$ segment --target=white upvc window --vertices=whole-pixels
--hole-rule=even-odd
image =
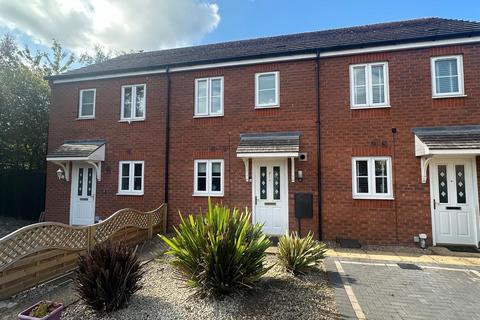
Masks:
[[[79,106],[78,119],[93,119],[95,116],[95,107],[96,93],[96,89],[92,88],[94,89],[84,89],[80,90],[79,97]]]
[[[209,78],[201,78],[195,80],[195,117],[223,116],[223,97],[224,93],[223,84],[223,77],[213,77]]]
[[[255,73],[255,108],[266,108],[279,107],[279,72],[268,72],[264,73]]]
[[[462,55],[457,55],[453,56],[449,56],[435,57],[431,58],[432,89],[432,96],[435,98],[458,96],[463,96],[464,94],[463,60]]]
[[[389,91],[388,68],[388,62],[380,62],[378,63],[374,63],[350,65],[350,95],[351,109],[364,108],[389,107]]]
[[[194,160],[194,196],[224,196],[224,160],[220,159],[214,159],[210,160]]]
[[[144,195],[144,161],[119,161],[119,176],[118,195]]]
[[[146,109],[146,84],[137,84],[135,85],[128,85],[122,86],[121,105],[121,121],[140,121],[145,119]]]
[[[352,177],[353,199],[393,199],[392,170],[391,157],[354,157],[352,160]]]

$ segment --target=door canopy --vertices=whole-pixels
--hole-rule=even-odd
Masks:
[[[100,181],[101,175],[101,162],[105,160],[105,140],[68,140],[52,152],[47,155],[47,160],[58,165],[63,169],[65,176],[65,180],[69,181],[70,162],[75,161],[83,161],[92,165],[96,171],[97,180]]]
[[[421,157],[421,167],[422,183],[426,182],[427,176],[426,172],[430,161],[433,157],[443,156],[461,156],[470,155],[472,156],[480,154],[480,125],[469,125],[465,126],[431,127],[415,128],[411,129],[415,136],[415,155]]]

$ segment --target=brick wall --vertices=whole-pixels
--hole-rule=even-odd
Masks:
[[[411,244],[414,234],[427,233],[431,241],[431,219],[429,185],[421,183],[419,158],[415,157],[412,127],[476,124],[480,123],[480,80],[480,57],[478,44],[339,57],[321,59],[321,109],[322,213],[323,235],[325,239],[348,238],[358,239],[363,243],[398,243]],[[207,197],[193,197],[194,159],[224,158],[224,196],[212,200],[241,208],[251,208],[252,184],[246,181],[243,161],[235,156],[240,133],[254,132],[301,131],[301,152],[308,152],[308,162],[296,162],[296,168],[304,171],[304,182],[289,182],[290,231],[298,228],[293,209],[293,192],[313,192],[314,218],[301,221],[304,234],[310,229],[317,234],[318,224],[316,177],[316,136],[315,65],[314,61],[301,61],[173,73],[171,77],[171,117],[169,191],[169,227],[178,223],[178,210],[184,213],[196,213],[206,208]],[[166,87],[165,75],[154,75],[146,77],[125,78],[54,85],[50,118],[49,151],[53,150],[66,139],[107,139],[106,160],[102,167],[102,181],[97,184],[96,215],[105,216],[126,206],[144,210],[152,209],[163,202],[164,124],[165,119]],[[391,109],[350,110],[349,64],[388,61]],[[392,156],[395,200],[352,200],[351,156]],[[463,54],[466,98],[431,99],[430,56]],[[194,78],[224,76],[224,116],[213,118],[194,118]],[[146,122],[119,123],[121,84],[147,83]],[[47,219],[68,222],[70,195],[70,182],[58,181],[55,174],[56,166],[48,164],[46,209]],[[145,196],[117,196],[118,182],[118,160],[145,160]],[[255,110],[254,91],[255,72],[280,71],[280,108]],[[79,89],[97,88],[96,120],[77,120]],[[391,128],[397,128],[397,133],[393,134]]]
[[[130,207],[141,210],[151,210],[163,203],[164,170],[164,134],[166,93],[166,83],[164,74],[150,77],[141,77],[61,84],[53,86],[51,110],[50,108],[48,151],[52,151],[62,144],[65,139],[103,139],[107,140],[105,160],[102,164],[101,182],[97,182],[96,195],[96,215],[105,217],[124,207]],[[70,182],[59,181],[55,172],[59,167],[49,163],[47,170],[46,219],[68,223],[70,206]],[[121,85],[146,83],[147,88],[146,103],[146,120],[139,122],[120,122],[121,90]],[[117,195],[118,187],[118,176],[119,164],[120,160],[145,160],[145,166],[144,196],[133,196]],[[78,113],[79,89],[96,88],[96,107],[94,120],[76,120]]]
[[[364,243],[399,243],[412,244],[413,235],[426,232],[431,240],[431,220],[429,183],[421,184],[420,159],[415,157],[414,140],[411,128],[418,127],[476,124],[480,123],[480,83],[477,78],[480,73],[479,45],[467,45],[341,57],[322,59],[321,64],[321,122],[322,152],[323,231],[326,239],[334,239],[338,237],[358,239]],[[391,108],[364,110],[350,110],[349,65],[357,63],[379,62],[388,61]],[[376,155],[392,156],[395,200],[352,200],[352,175],[351,156],[374,156]],[[466,98],[440,99],[432,99],[430,67],[430,57],[463,53]],[[392,128],[397,128],[397,134],[392,134]]]
[[[225,171],[224,197],[212,199],[217,202],[251,210],[252,198],[251,182],[245,182],[245,170],[243,160],[236,157],[236,149],[239,143],[240,133],[257,132],[300,131],[302,135],[300,139],[301,152],[308,152],[308,161],[295,163],[296,168],[304,171],[304,182],[289,182],[290,230],[297,230],[297,223],[294,217],[293,192],[313,192],[315,201],[314,208],[316,208],[316,168],[315,93],[313,89],[315,84],[315,64],[311,61],[260,65],[232,68],[216,69],[194,72],[176,73],[171,75],[171,127],[169,221],[174,224],[178,224],[178,210],[184,213],[196,213],[206,208],[207,197],[192,197],[194,178],[194,160],[223,158]],[[224,76],[224,116],[215,118],[193,118],[194,108],[194,80],[199,77]],[[280,71],[280,108],[255,110],[255,72]],[[302,231],[306,232],[310,229],[317,234],[318,228],[318,215],[315,209],[313,219],[302,220]],[[290,166],[287,172],[290,178]]]

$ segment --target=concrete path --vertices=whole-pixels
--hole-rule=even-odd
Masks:
[[[480,293],[480,257],[472,255],[456,254],[452,256],[429,254],[408,254],[391,251],[381,251],[355,250],[333,249],[329,250],[326,265],[330,280],[334,288],[338,311],[344,319],[480,319],[480,307],[478,300]]]

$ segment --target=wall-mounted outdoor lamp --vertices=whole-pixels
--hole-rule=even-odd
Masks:
[[[304,181],[303,180],[303,172],[302,170],[298,170],[297,173],[297,180],[300,182]]]
[[[65,180],[65,175],[62,169],[60,168],[56,171],[58,179],[61,180]]]

